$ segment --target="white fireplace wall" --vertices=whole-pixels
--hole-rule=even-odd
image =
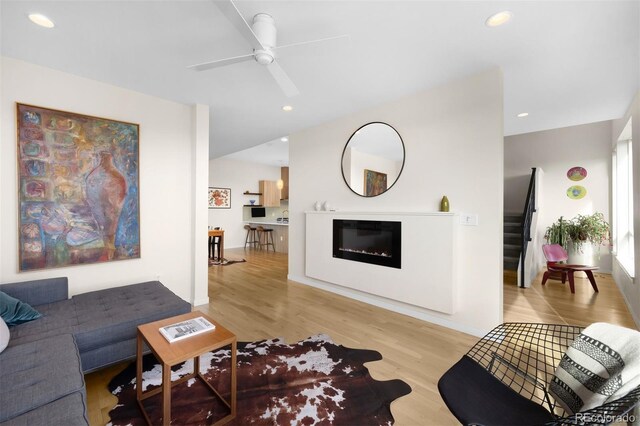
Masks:
[[[390,102],[290,135],[290,172],[289,279],[316,286],[410,315],[478,335],[487,331],[502,321],[503,129],[503,97],[502,74],[498,68]],[[459,287],[456,313],[445,314],[307,276],[305,272],[306,247],[307,243],[305,211],[312,210],[314,202],[326,200],[340,211],[379,212],[433,212],[438,210],[439,201],[445,193],[450,200],[452,212],[475,213],[479,219],[479,226],[459,226],[457,256]],[[387,122],[399,132],[405,144],[406,160],[402,174],[391,190],[377,197],[365,198],[354,194],[344,182],[341,170],[341,155],[348,139],[361,125],[374,121]],[[429,274],[430,260],[425,256],[422,275]],[[331,233],[318,238],[331,239]]]
[[[306,217],[306,276],[416,306],[450,314],[455,313],[457,297],[457,234],[459,217],[450,213],[396,213],[384,214],[336,212],[307,212]],[[333,257],[332,243],[333,238],[326,238],[327,234],[332,236],[333,219],[377,221],[401,221],[401,265],[400,269]],[[425,263],[429,263],[429,268],[425,270]]]

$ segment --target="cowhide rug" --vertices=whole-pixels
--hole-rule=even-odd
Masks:
[[[237,344],[237,416],[230,424],[243,425],[389,425],[395,422],[389,408],[392,401],[411,392],[410,386],[401,380],[377,381],[370,376],[364,363],[383,359],[377,351],[353,349],[334,344],[327,335],[318,335],[290,345],[279,339]],[[227,415],[229,411],[200,380],[191,379],[175,386],[172,391],[172,424],[177,425],[191,425],[210,424]],[[108,388],[118,399],[118,404],[109,413],[112,425],[146,425],[137,403],[135,392],[135,362],[111,381]],[[201,358],[201,372],[226,400],[229,395],[230,349],[205,353]],[[161,379],[161,367],[152,355],[146,355],[143,364],[143,391],[159,386]],[[161,393],[145,400],[145,406],[153,424],[161,424]],[[193,364],[191,360],[173,368],[172,381],[192,372]]]
[[[214,265],[223,266],[231,265],[237,263],[242,263],[246,262],[246,259],[236,260],[229,260],[223,257],[222,261],[215,259],[209,259],[209,263],[208,261],[209,267],[210,267]]]

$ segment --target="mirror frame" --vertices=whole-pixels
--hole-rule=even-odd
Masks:
[[[355,194],[363,198],[374,198],[382,195],[389,191],[398,181],[403,171],[406,160],[406,148],[403,140],[396,128],[385,122],[379,121],[373,121],[365,124],[356,129],[351,135],[348,139],[344,147],[340,160],[340,165],[343,179],[347,187]],[[397,135],[400,141],[402,147],[403,155],[402,164],[397,176],[393,183],[383,192],[379,194],[371,196],[367,196],[358,193],[352,189],[347,180],[345,175],[343,162],[345,153],[348,146],[352,139],[356,134],[359,130],[371,124],[382,124],[387,126],[391,128]]]

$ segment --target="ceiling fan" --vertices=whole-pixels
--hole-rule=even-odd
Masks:
[[[292,97],[299,94],[297,87],[278,63],[276,59],[276,52],[280,53],[283,49],[300,46],[318,43],[349,41],[349,35],[344,35],[277,46],[276,41],[277,31],[273,17],[265,13],[259,13],[254,16],[252,26],[247,23],[232,0],[214,1],[214,3],[247,41],[253,49],[252,53],[193,65],[187,68],[202,71],[225,66],[244,61],[254,60],[261,65],[265,66],[287,97]]]

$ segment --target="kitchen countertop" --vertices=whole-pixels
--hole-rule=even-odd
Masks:
[[[288,222],[284,223],[283,222],[269,221],[245,221],[243,222],[247,224],[266,225],[271,225],[284,226],[288,226],[289,224]]]

